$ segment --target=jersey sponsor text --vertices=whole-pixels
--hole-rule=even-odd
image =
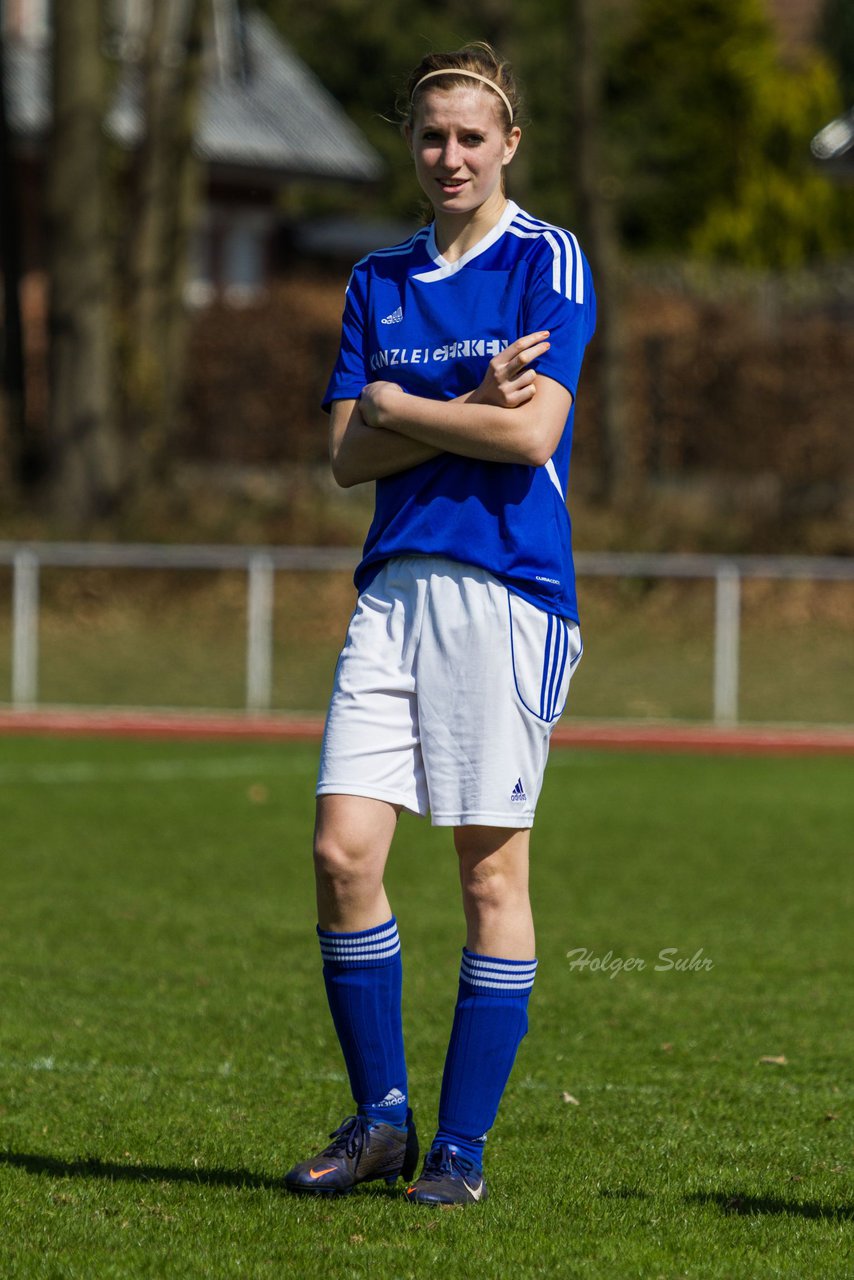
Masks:
[[[370,355],[370,368],[374,372],[387,367],[419,364],[477,357],[494,357],[509,346],[509,341],[505,339],[476,338],[455,340],[436,347],[394,348],[381,348]]]

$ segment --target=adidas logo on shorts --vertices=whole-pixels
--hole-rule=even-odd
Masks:
[[[525,791],[520,777],[517,781],[510,796],[511,803],[526,803],[528,798]]]
[[[403,318],[402,306],[399,306],[395,311],[381,320],[381,325],[391,325],[401,322]]]

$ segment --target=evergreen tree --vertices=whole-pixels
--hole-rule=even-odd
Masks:
[[[733,197],[752,156],[751,124],[755,118],[760,85],[774,62],[773,35],[761,0],[640,0],[634,25],[614,54],[611,71],[612,121],[624,187],[622,225],[629,244],[639,248],[684,248],[706,215],[710,198]]]
[[[816,131],[840,110],[837,82],[825,59],[809,56],[797,70],[787,72],[779,67],[758,98],[752,129],[752,156],[732,195],[712,201],[706,217],[693,231],[689,247],[700,255],[758,268],[792,268],[854,250],[852,195],[815,171],[810,162],[809,144]]]
[[[811,170],[809,139],[840,108],[836,83],[825,59],[815,54],[795,66],[783,65],[773,30],[761,0],[640,0],[635,25],[614,56],[611,83],[615,145],[623,182],[622,225],[626,239],[635,249],[691,252],[757,266],[789,267],[844,249],[845,198]]]
[[[845,107],[854,107],[854,3],[850,0],[825,0],[817,32],[821,46],[837,70],[843,100]]]

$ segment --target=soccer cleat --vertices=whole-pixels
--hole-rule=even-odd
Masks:
[[[487,1185],[482,1173],[473,1162],[464,1157],[454,1148],[446,1144],[432,1147],[426,1156],[422,1173],[415,1183],[406,1189],[407,1199],[413,1203],[450,1205],[457,1204],[465,1205],[480,1202],[487,1198]]]
[[[382,1123],[372,1122],[360,1115],[348,1117],[330,1136],[334,1141],[315,1157],[297,1164],[284,1177],[285,1186],[292,1191],[311,1194],[341,1195],[348,1193],[359,1183],[383,1179],[391,1186],[401,1176],[408,1181],[416,1170],[419,1146],[411,1111],[407,1111],[406,1125],[402,1128]]]

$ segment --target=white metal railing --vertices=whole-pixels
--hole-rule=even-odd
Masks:
[[[272,709],[273,673],[273,619],[276,571],[353,571],[360,553],[352,548],[70,543],[0,543],[0,563],[12,566],[12,624],[11,703],[16,708],[32,708],[38,704],[39,630],[39,575],[41,567],[242,570],[247,574],[245,704],[246,711],[266,711]],[[704,579],[715,583],[713,718],[717,724],[735,724],[738,719],[741,580],[745,579],[792,579],[854,582],[854,559],[841,557],[731,556],[696,554],[581,552],[575,556],[577,576]]]

